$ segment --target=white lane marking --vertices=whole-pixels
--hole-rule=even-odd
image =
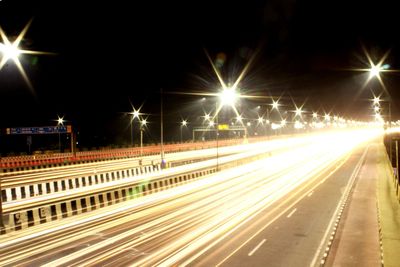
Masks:
[[[238,247],[226,257],[215,266],[215,267],[219,267],[220,266],[245,245],[257,235],[272,224],[273,223],[289,210],[302,200],[307,194],[307,191],[306,193],[300,196],[294,203],[290,205],[276,216],[260,229],[249,238],[240,246]],[[348,160],[351,154],[348,155],[348,156],[337,165],[336,164],[335,170],[337,170],[343,166]],[[216,245],[214,244],[218,242],[219,242],[224,238],[227,236],[222,236],[212,244],[208,246]],[[271,213],[277,210],[284,204],[282,204],[272,209]],[[312,190],[314,190],[321,184],[317,183],[316,185],[312,187]],[[323,179],[325,180],[330,179],[330,174]],[[300,191],[304,189],[305,187],[309,185],[310,184],[306,184],[306,185],[302,187]],[[292,199],[290,197],[289,200],[285,201],[285,203]],[[201,254],[204,253],[205,250],[201,251]],[[199,256],[195,255],[196,259]],[[186,267],[187,264],[182,265]],[[321,175],[317,175],[318,178]]]
[[[293,209],[287,216],[287,218],[289,218],[296,212],[297,208]]]
[[[310,267],[314,267],[318,265],[316,263],[318,259],[318,258],[321,253],[323,247],[326,242],[329,233],[332,228],[333,224],[337,218],[337,215],[341,205],[343,202],[345,195],[346,194],[342,194],[342,196],[338,202],[338,204],[334,213],[330,221],[326,230],[319,246],[310,264]],[[361,168],[362,163],[363,163],[370,146],[369,144],[364,151],[364,152],[354,169],[350,177],[346,186],[346,192],[349,192],[354,182],[356,176],[358,175]]]
[[[263,244],[264,242],[265,244],[266,239],[263,239],[253,250],[248,253],[248,256],[252,256]]]
[[[312,190],[307,196],[310,197],[312,196],[313,192]]]

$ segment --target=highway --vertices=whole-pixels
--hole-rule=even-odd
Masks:
[[[226,148],[218,159],[212,159],[206,160],[210,155],[208,150],[195,153],[181,152],[184,154],[175,156],[183,159],[184,156],[196,157],[204,160],[189,164],[165,169],[161,172],[157,171],[156,172],[146,173],[135,176],[129,176],[122,179],[115,179],[94,184],[81,185],[74,188],[60,188],[56,191],[39,195],[27,196],[21,199],[9,200],[3,203],[3,210],[7,212],[26,210],[37,207],[54,203],[61,203],[67,200],[80,198],[86,195],[100,194],[102,192],[110,192],[119,188],[126,188],[135,185],[154,183],[154,181],[165,180],[168,176],[173,178],[185,174],[192,174],[205,169],[215,169],[217,164],[223,169],[226,163],[233,163],[238,166],[242,160],[263,155],[272,155],[278,154],[296,147],[301,147],[313,142],[313,136],[307,136],[305,137],[295,137],[287,139],[261,143],[241,145],[237,147]],[[45,176],[47,172],[22,179],[17,176],[18,180],[10,179],[3,180],[3,188],[6,187],[26,186],[35,182],[43,183],[44,181],[53,182],[63,178],[80,177],[80,175],[93,175],[92,171],[86,173],[77,168],[76,170],[70,171],[58,176]],[[103,172],[114,170],[115,166],[110,167],[106,166]]]
[[[368,152],[368,142],[382,135],[381,130],[367,130],[327,133],[315,136],[305,144],[235,168],[225,170],[177,187],[121,203],[88,213],[2,236],[0,247],[3,255],[0,261],[0,266],[80,266],[84,265],[121,266],[185,265],[204,266],[314,266],[323,252],[328,232],[344,194],[351,186]]]

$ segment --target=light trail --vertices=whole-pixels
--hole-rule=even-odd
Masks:
[[[71,266],[105,264],[140,266],[163,265],[187,265],[207,251],[211,249],[227,235],[232,234],[244,223],[248,223],[258,214],[303,185],[318,177],[337,161],[345,157],[360,144],[380,135],[382,131],[374,130],[357,130],[322,134],[309,139],[300,146],[294,146],[291,150],[232,169],[226,170],[182,186],[116,205],[103,210],[99,210],[86,217],[87,223],[76,221],[76,228],[66,225],[55,230],[48,229],[46,234],[34,236],[24,241],[32,245],[27,252],[27,246],[15,247],[0,261],[0,265],[23,264],[56,266],[65,264]],[[48,235],[55,241],[51,244],[40,243],[36,246],[33,242],[38,238],[45,240]],[[129,249],[135,249],[128,259],[122,255]],[[79,247],[78,252],[70,248]],[[99,234],[106,239],[99,238]],[[3,244],[3,249],[8,247]]]
[[[73,176],[81,176],[98,174],[106,172],[131,168],[140,166],[139,159],[136,158],[132,159],[126,159],[114,160],[109,162],[89,163],[71,166],[59,167],[55,168],[51,171],[46,169],[46,171],[42,173],[32,173],[19,175],[15,175],[2,177],[2,185],[3,189],[7,187],[13,186],[18,184],[23,185],[30,183],[42,182],[47,180],[52,181],[70,177]],[[265,142],[246,144],[218,148],[218,153],[221,157],[227,155],[241,153],[256,149],[260,149],[260,146],[266,149],[274,148],[278,149],[288,143],[287,139],[278,139]],[[188,151],[166,154],[166,160],[169,162],[178,162],[184,160],[190,160],[216,156],[216,148],[210,148],[194,151]],[[154,156],[149,156],[144,158],[143,165],[151,165],[152,162],[159,160],[159,155]],[[306,140],[303,138],[290,138],[289,141],[294,144],[300,140]]]

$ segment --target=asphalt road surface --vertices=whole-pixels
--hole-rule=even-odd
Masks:
[[[320,135],[307,145],[238,167],[220,172],[181,186],[115,205],[87,214],[25,231],[4,237],[0,245],[1,255],[0,266],[95,266],[169,266],[173,265],[188,266],[310,266],[318,264],[325,247],[327,236],[338,209],[339,203],[354,181],[369,149],[368,142],[380,135],[377,131],[365,130]]]

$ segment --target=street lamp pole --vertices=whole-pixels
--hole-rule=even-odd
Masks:
[[[163,169],[167,166],[165,166],[164,152],[163,133],[163,90],[161,87],[160,92],[160,113],[161,117],[160,122],[160,137],[161,149],[160,153],[161,159],[161,169]]]
[[[61,134],[59,131],[58,135],[59,147],[59,153],[61,153]]]
[[[183,127],[186,126],[187,126],[187,120],[183,120],[181,121],[180,130],[180,141],[182,144],[183,140],[183,133],[182,135]]]
[[[140,165],[142,165],[143,149],[143,135],[144,127],[146,126],[147,122],[147,120],[146,119],[142,119],[141,123],[140,124]]]
[[[130,123],[130,133],[131,145],[133,148],[133,121],[132,123],[133,119],[134,118],[131,118]]]
[[[391,116],[392,118],[391,111],[391,98],[389,95],[389,103],[388,101],[389,107],[389,128],[391,128],[391,118],[392,120]]]
[[[131,144],[132,148],[134,144],[133,138],[134,140],[133,135],[133,122],[135,118],[138,118],[140,122],[140,117],[138,117],[142,114],[140,112],[140,107],[137,111],[134,107],[133,110],[133,112],[128,113],[132,115],[130,119],[130,130]]]
[[[142,162],[143,150],[143,129],[141,126],[140,131],[140,159]]]
[[[63,126],[64,124],[63,123],[65,122],[63,118],[64,117],[58,117],[57,122],[57,126],[59,127],[61,125]],[[61,153],[61,134],[58,128],[58,137],[59,137],[58,139],[59,143],[58,141],[59,145],[58,143],[59,147],[59,153]]]
[[[265,130],[266,128],[266,134],[269,139],[269,127],[268,129],[270,122],[270,112],[268,106],[267,107],[267,115],[266,126]]]
[[[219,171],[219,129],[218,112],[218,102],[216,102],[216,116],[215,114],[216,120],[216,150],[217,158],[216,171]]]

